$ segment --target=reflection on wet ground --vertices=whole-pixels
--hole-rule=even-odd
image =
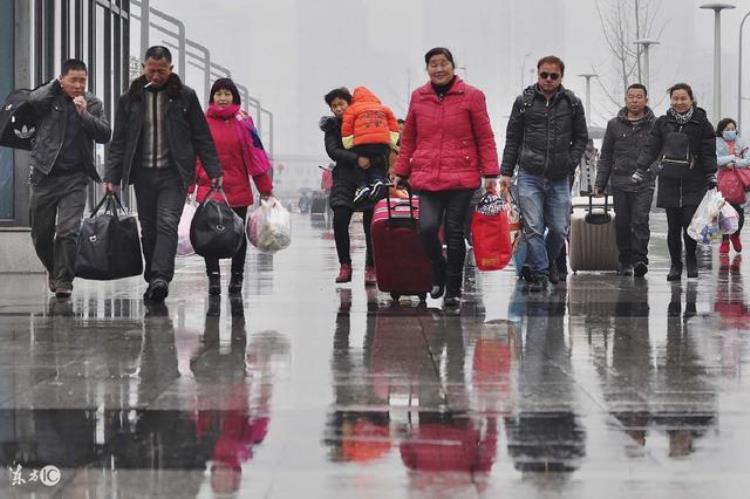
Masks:
[[[527,295],[510,270],[486,275],[467,265],[462,316],[444,317],[438,301],[393,303],[388,295],[362,286],[362,233],[355,221],[355,279],[351,285],[332,285],[337,265],[329,223],[297,217],[293,247],[273,257],[250,252],[243,297],[206,297],[202,260],[183,258],[171,294],[164,306],[146,307],[139,299],[145,284],[136,278],[114,283],[79,282],[71,300],[48,299],[42,276],[5,276],[0,295],[0,487],[3,496],[208,497],[233,494],[239,497],[533,497],[553,495],[580,497],[745,497],[748,485],[744,465],[750,453],[750,387],[742,373],[750,358],[749,311],[743,281],[747,266],[739,257],[723,258],[704,252],[700,279],[667,284],[664,231],[654,230],[652,269],[645,280],[593,274],[570,275],[567,284],[541,296]]]

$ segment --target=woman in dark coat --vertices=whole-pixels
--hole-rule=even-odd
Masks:
[[[682,253],[682,239],[685,244],[685,256],[688,278],[698,278],[696,241],[688,236],[687,229],[697,209],[707,190],[716,186],[717,159],[714,130],[703,109],[697,107],[691,87],[685,83],[677,83],[669,89],[670,107],[666,114],[657,119],[652,130],[646,147],[639,156],[637,170],[633,177],[634,182],[641,182],[650,174],[649,165],[658,160],[660,165],[657,198],[657,206],[666,210],[668,225],[668,245],[672,265],[667,278],[670,282],[680,280],[683,268]]]
[[[349,227],[354,210],[354,193],[357,186],[355,168],[368,169],[371,161],[343,147],[341,132],[342,118],[347,107],[351,104],[352,96],[346,88],[337,88],[325,95],[325,101],[334,115],[322,117],[319,128],[324,131],[326,152],[336,165],[332,172],[333,182],[330,194],[330,205],[334,215],[334,236],[341,270],[336,278],[337,283],[351,282],[352,274]],[[372,252],[370,229],[373,213],[372,206],[363,208],[363,224],[366,240],[365,286],[376,285],[376,276]]]

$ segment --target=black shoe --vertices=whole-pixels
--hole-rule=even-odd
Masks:
[[[446,296],[443,302],[443,310],[446,315],[456,316],[460,314],[460,310],[461,304],[460,297],[456,296]]]
[[[629,265],[622,265],[618,272],[618,275],[623,276],[632,276],[634,273],[634,268],[633,266],[628,264]]]
[[[146,310],[145,317],[149,318],[160,317],[167,317],[169,313],[167,306],[163,303],[151,303],[145,306]]]
[[[553,284],[554,285],[558,284],[560,281],[560,277],[558,269],[556,265],[557,264],[553,264],[549,266],[549,273],[548,277],[549,283]]]
[[[355,192],[353,203],[355,204],[359,204],[369,197],[371,189],[367,186],[360,186]]]
[[[384,196],[387,183],[383,180],[379,179],[373,183],[371,187],[371,191],[369,196],[371,201],[378,201]]]
[[[61,282],[57,282],[56,287],[54,291],[55,297],[61,299],[65,299],[70,297],[72,293],[72,284],[63,283]]]
[[[144,295],[144,300],[149,301],[153,303],[159,303],[163,302],[168,295],[168,284],[165,280],[161,279],[156,279],[150,282],[149,287]]]
[[[667,280],[670,281],[677,281],[681,280],[682,269],[682,265],[674,265],[674,263],[671,267],[669,272],[667,276]]]
[[[209,295],[214,295],[212,296],[220,295],[221,291],[220,278],[220,273],[213,273],[208,275],[209,284],[208,285],[208,291]]]
[[[243,280],[243,274],[233,273],[231,277],[228,289],[229,294],[239,294],[242,292]]]
[[[445,291],[445,284],[446,280],[445,269],[445,265],[444,263],[437,266],[433,266],[433,285],[430,294],[431,298],[436,299],[442,297]]]
[[[521,278],[527,282],[532,282],[533,278],[530,267],[527,265],[523,265],[521,271]]]
[[[633,266],[633,272],[635,277],[643,277],[648,272],[648,268],[646,263],[642,261],[638,261],[640,262],[636,262]]]
[[[546,275],[536,275],[532,277],[529,288],[529,292],[536,293],[541,292],[547,289],[548,285],[548,279]]]
[[[690,278],[698,278],[698,268],[697,261],[692,261],[688,260],[687,265],[687,277]]]

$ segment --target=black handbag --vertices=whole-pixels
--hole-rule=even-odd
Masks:
[[[220,187],[211,189],[205,199],[197,208],[190,227],[190,240],[196,254],[204,257],[215,258],[231,258],[237,253],[245,236],[244,221],[232,210],[222,189]],[[217,199],[217,194],[221,194],[221,199]]]
[[[93,209],[89,218],[84,219],[79,233],[75,266],[75,275],[80,278],[96,280],[110,280],[140,275],[143,271],[142,250],[136,218],[128,214],[115,193],[107,193],[97,206]],[[104,212],[99,215],[99,210],[106,205]],[[124,214],[118,214],[118,207]]]
[[[29,95],[32,90],[26,89],[19,89],[8,95],[0,112],[0,146],[3,146],[16,149],[28,150],[32,150],[32,139],[35,135],[37,124],[37,117],[32,107],[28,102]]]

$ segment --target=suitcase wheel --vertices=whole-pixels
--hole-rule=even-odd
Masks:
[[[393,292],[391,292],[390,295],[392,299],[394,302],[398,302],[401,296],[400,294]]]
[[[421,293],[418,295],[419,301],[423,303],[426,302],[426,293]]]

